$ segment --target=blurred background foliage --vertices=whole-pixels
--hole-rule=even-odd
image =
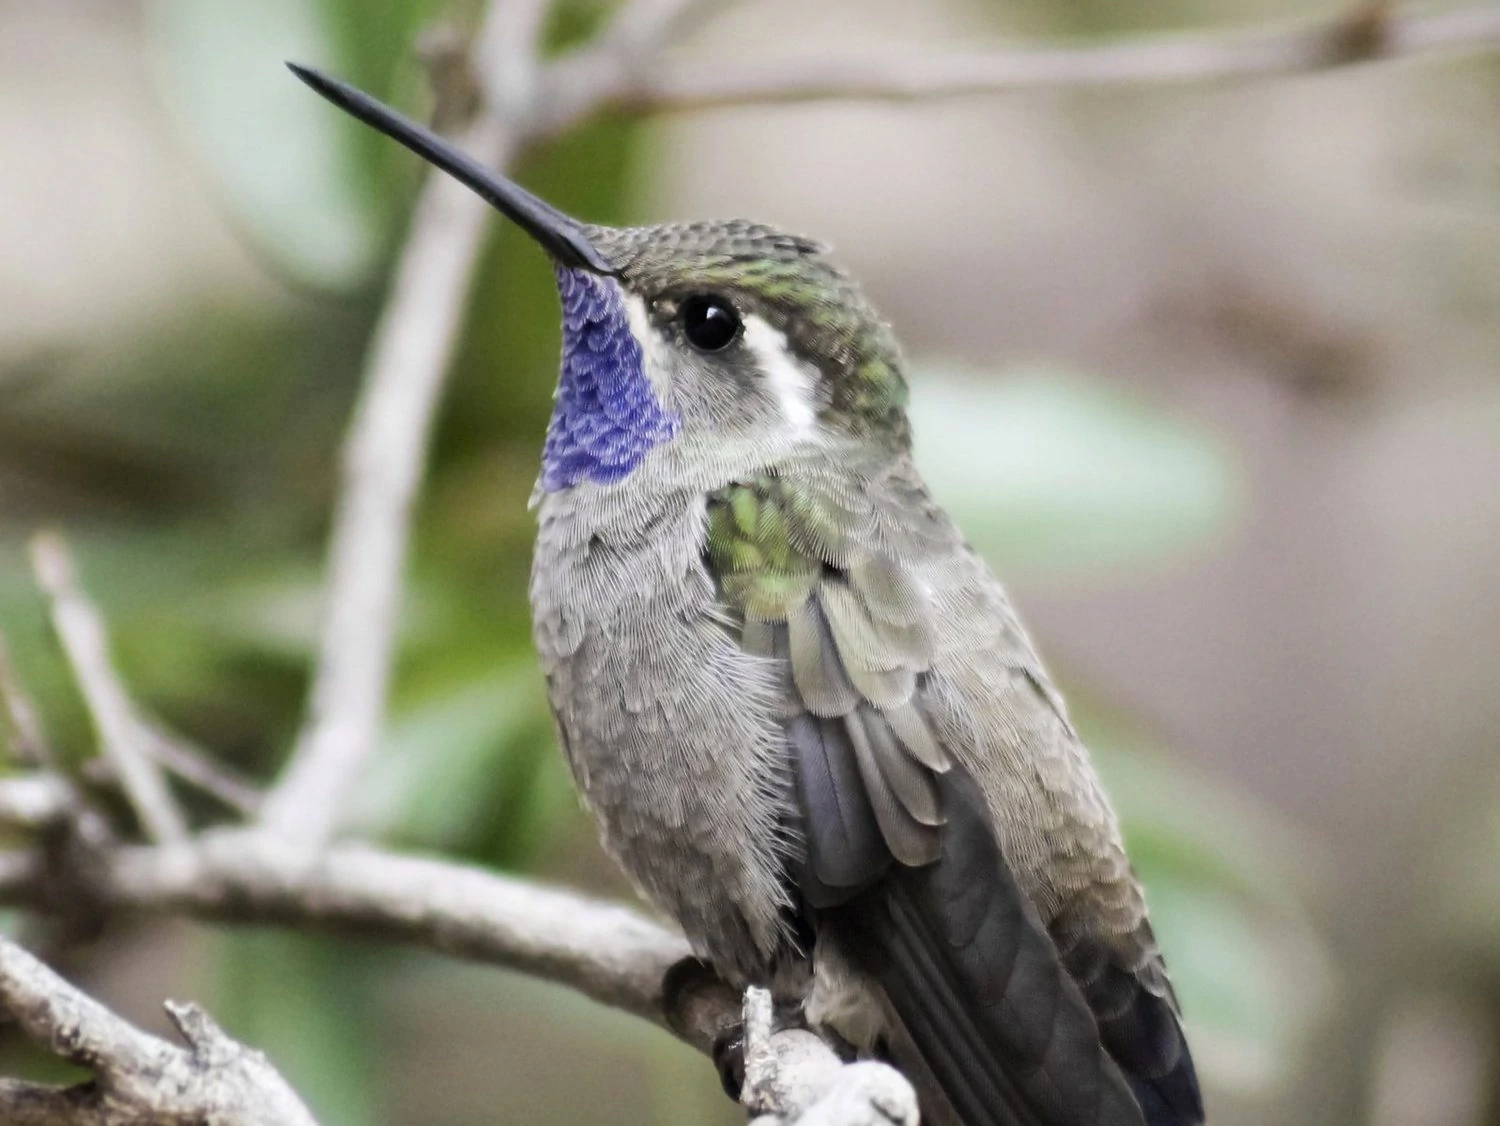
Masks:
[[[1496,1051],[1500,1025],[1500,787],[1497,782],[1500,567],[1500,316],[1500,69],[1485,59],[1211,91],[1041,95],[925,106],[742,110],[658,123],[595,122],[527,156],[516,175],[555,204],[603,223],[743,212],[833,239],[907,340],[919,461],[942,499],[1009,582],[1069,694],[1119,807],[1192,1028],[1216,1123],[1500,1123]],[[342,119],[283,73],[283,57],[320,63],[415,113],[429,108],[413,42],[437,22],[471,27],[477,5],[451,0],[0,0],[0,141],[8,155],[0,203],[0,618],[57,743],[81,759],[91,740],[25,567],[24,539],[41,525],[65,529],[111,622],[118,661],[142,700],[173,727],[254,777],[274,772],[296,726],[318,619],[320,569],[341,434],[420,169],[405,153]],[[550,404],[558,318],[546,265],[517,231],[494,228],[435,439],[416,535],[389,729],[348,813],[351,831],[622,896],[556,754],[528,632],[529,496]],[[163,995],[203,999],[232,1032],[268,1051],[330,1126],[389,1123],[737,1121],[707,1065],[664,1035],[549,986],[405,952],[272,932],[221,933],[174,922],[119,928],[68,956],[93,989],[149,1025]],[[736,5],[685,49],[706,53],[1184,29],[1309,12],[1274,0],[1149,2],[757,0]],[[558,45],[588,36],[611,5],[564,0],[550,32]]]

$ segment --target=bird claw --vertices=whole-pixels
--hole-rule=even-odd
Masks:
[[[723,1090],[732,1101],[739,1102],[743,1091],[746,1072],[744,1024],[737,1024],[715,1038],[712,1048],[712,1056]]]
[[[702,1011],[708,1007],[716,1014],[738,1009],[738,993],[727,985],[707,962],[697,957],[686,957],[673,964],[664,975],[662,983],[663,1008],[669,1025],[681,1034],[697,1039],[713,1031],[711,1054],[723,1088],[732,1100],[738,1101],[745,1079],[745,1042],[743,1021],[715,1019],[707,1030],[703,1026]]]

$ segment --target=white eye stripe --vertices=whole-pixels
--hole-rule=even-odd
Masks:
[[[785,335],[763,319],[753,314],[744,318],[743,341],[754,357],[769,391],[780,407],[783,417],[796,435],[812,434],[817,429],[817,412],[814,376],[807,366],[792,354]]]

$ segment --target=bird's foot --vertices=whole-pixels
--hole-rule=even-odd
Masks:
[[[710,1042],[712,1058],[726,1094],[737,1102],[744,1083],[745,1065],[744,1032],[739,993],[724,982],[707,962],[694,956],[673,963],[664,976],[662,985],[663,1007],[669,1027],[691,1042]]]
[[[717,1036],[712,1047],[712,1056],[723,1090],[732,1101],[739,1102],[743,1091],[746,1071],[744,1030],[741,1022]]]
[[[732,1026],[726,1027],[714,1041],[712,1054],[723,1088],[728,1096],[735,1101],[742,1101],[746,1076],[747,1045],[750,1037],[743,1018]],[[770,1005],[768,1000],[766,1014],[768,1021],[759,1025],[755,1034],[769,1041],[771,1036],[790,1028],[807,1028],[801,1003],[779,1003]]]

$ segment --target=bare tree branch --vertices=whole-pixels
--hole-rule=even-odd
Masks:
[[[210,920],[314,925],[348,934],[392,940],[433,949],[449,955],[503,966],[571,986],[600,1002],[659,1022],[663,1020],[662,981],[667,969],[690,953],[684,939],[631,909],[455,863],[348,844],[317,852],[258,833],[225,831],[185,844],[112,850],[98,857],[98,870],[80,894],[96,894],[107,909],[186,915]],[[12,906],[35,906],[40,889],[26,884],[0,885],[0,899]]]
[[[168,1003],[167,1009],[187,1045],[180,1048],[138,1029],[82,993],[8,939],[0,938],[0,1005],[28,1036],[55,1054],[92,1072],[93,1081],[67,1089],[16,1082],[0,1082],[0,1121],[23,1126],[42,1124],[49,1126],[186,1126],[209,1122],[226,1126],[316,1126],[310,1113],[263,1055],[231,1039],[197,1006]]]
[[[622,54],[638,59],[656,51],[666,42],[687,29],[690,25],[707,19],[716,9],[728,7],[738,0],[635,0],[616,16],[598,39],[586,49],[590,53],[607,53]]]
[[[705,1053],[739,1015],[739,997],[711,975],[667,997],[663,982],[691,954],[684,939],[630,908],[444,861],[343,844],[317,854],[254,833],[236,832],[202,838],[195,843],[127,848],[104,854],[84,894],[97,895],[100,908],[191,916],[211,921],[316,926],[350,935],[398,941],[508,968],[568,986],[600,1002],[666,1026]],[[747,1040],[747,1106],[770,1122],[814,1126],[915,1126],[915,1101],[905,1080],[884,1064],[845,1065],[825,1042],[804,1029],[770,1032],[764,991],[754,991],[750,1003],[757,1019]],[[64,1058],[98,1070],[106,1058],[125,1075],[156,1066],[138,1052],[159,1050],[149,1039],[105,1052],[96,1045],[120,1042],[122,1021],[100,1017],[87,1025],[94,1031]],[[0,865],[0,903],[47,910],[41,873],[19,866],[9,879]],[[4,987],[4,947],[0,945],[0,1005],[8,1003]],[[70,1118],[69,1122],[117,1121],[113,1119]]]
[[[917,100],[1042,89],[1204,84],[1316,72],[1378,59],[1485,52],[1500,48],[1500,5],[1480,4],[1457,10],[1393,12],[1383,5],[1365,5],[1339,20],[1280,25],[1246,31],[1172,35],[1066,47],[1009,47],[980,51],[913,53],[908,51],[839,56],[822,53],[794,59],[683,61],[601,75],[601,62],[585,53],[559,61],[549,71],[549,118],[540,128],[548,134],[565,130],[599,109],[601,85],[615,84],[604,100],[615,109],[635,114],[677,112],[746,105],[843,100]]]
[[[141,823],[152,838],[164,842],[184,839],[188,829],[157,765],[142,744],[140,720],[110,661],[107,633],[98,611],[78,588],[73,561],[61,538],[49,534],[36,536],[32,544],[33,565],[39,584],[50,599],[53,623],[94,723],[102,753],[112,765]]]

